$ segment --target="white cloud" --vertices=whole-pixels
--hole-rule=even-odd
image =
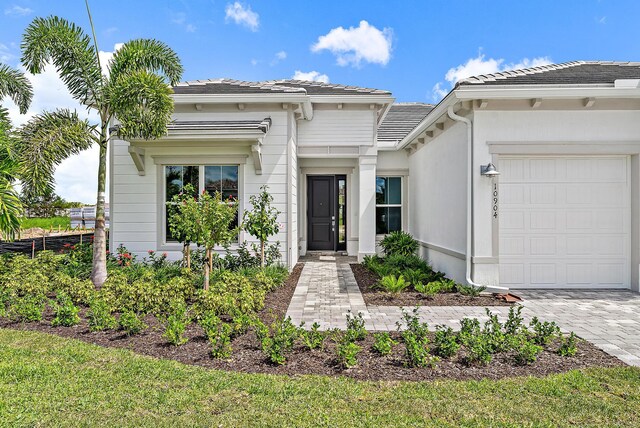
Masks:
[[[303,72],[299,70],[296,70],[292,78],[295,80],[314,81],[325,83],[329,83],[329,79],[328,75],[319,73],[318,71]]]
[[[596,19],[599,24],[604,24],[602,25],[606,24],[607,20],[607,17],[605,16],[601,16],[603,17],[597,18]]]
[[[325,35],[319,37],[318,40],[310,49],[314,52],[318,52],[324,50],[328,50],[336,56],[338,65],[344,66],[351,65],[358,67],[362,61],[384,65],[388,63],[391,57],[393,29],[389,28],[385,28],[381,30],[371,25],[367,21],[361,20],[358,27],[351,27],[347,29],[340,27],[335,28],[331,30]]]
[[[271,60],[270,65],[273,66],[277,64],[288,57],[286,51],[280,51],[275,54],[273,59]]]
[[[89,119],[93,123],[97,123],[100,119],[94,111],[88,111],[75,100],[68,91],[65,85],[60,79],[54,66],[48,64],[42,73],[34,76],[21,68],[31,82],[34,90],[34,97],[28,112],[24,115],[20,115],[17,107],[8,99],[3,100],[3,104],[8,108],[13,124],[17,126],[24,124],[33,116],[44,111],[50,111],[60,108],[67,108],[71,110],[76,110],[80,117]],[[77,201],[94,204],[96,200],[98,157],[99,153],[97,145],[77,155],[70,157],[59,165],[55,173],[56,191],[63,198],[70,201]],[[105,72],[108,60],[112,57],[113,52],[100,51],[101,64]],[[114,46],[114,51],[120,48],[123,44],[119,43]]]
[[[10,16],[26,16],[34,12],[33,11],[33,10],[27,7],[21,7],[17,5],[14,5],[10,7],[5,9],[4,14]]]
[[[511,70],[535,67],[551,64],[552,62],[549,57],[538,57],[531,59],[525,58],[516,63],[505,63],[504,59],[485,58],[485,54],[479,53],[477,57],[468,59],[465,63],[449,69],[445,75],[445,79],[449,84],[447,88],[443,82],[438,82],[432,89],[432,97],[434,101],[438,101],[444,97],[455,85],[459,81],[468,77],[488,74]]]
[[[113,51],[99,51],[99,55],[100,63],[102,70],[103,74],[108,75],[108,70],[109,62],[113,56],[114,53],[120,49],[121,49],[124,43],[116,43],[114,46]]]
[[[0,62],[5,63],[9,63],[14,59],[17,57],[12,53],[12,51],[7,45],[0,43]]]
[[[185,28],[186,31],[190,33],[194,33],[196,31],[197,27],[195,25],[191,24],[187,24]]]
[[[250,61],[252,66],[254,66],[258,65],[260,61],[256,59],[251,59],[251,61]]]
[[[186,32],[192,33],[196,31],[197,27],[193,24],[189,22],[187,22],[187,17],[186,13],[182,12],[178,12],[178,13],[173,14],[170,21],[184,28]]]
[[[244,26],[254,32],[258,31],[259,25],[259,15],[251,9],[250,5],[245,6],[237,0],[236,2],[227,4],[225,20],[227,22],[232,21],[239,25]]]

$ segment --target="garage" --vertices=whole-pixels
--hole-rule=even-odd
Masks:
[[[631,280],[630,258],[631,252],[630,160],[628,156],[500,156],[499,165],[501,173],[499,180],[500,210],[499,223],[499,272],[501,285],[513,288],[629,288]]]

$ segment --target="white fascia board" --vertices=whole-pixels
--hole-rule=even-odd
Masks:
[[[174,131],[154,141],[169,141],[192,140],[220,140],[227,141],[229,140],[253,142],[262,140],[266,134],[261,131],[257,131],[253,132],[244,130],[240,131],[224,130],[209,130],[203,129],[201,130],[190,130]],[[130,143],[144,143],[151,140],[131,139]]]
[[[439,119],[442,115],[447,113],[447,110],[450,105],[453,105],[459,101],[456,95],[456,91],[451,91],[446,97],[437,104],[435,108],[431,110],[418,126],[417,126],[406,136],[396,144],[396,151],[404,148],[411,143],[417,138]]]
[[[267,93],[263,94],[171,94],[175,104],[241,104],[289,103],[297,103],[302,105],[302,109],[305,119],[310,119],[313,115],[313,110],[310,98],[306,93]]]
[[[390,95],[357,95],[314,95],[310,96],[311,102],[321,104],[321,103],[348,104],[383,104],[394,103],[395,98]]]
[[[604,86],[599,85],[581,86],[568,86],[538,85],[534,87],[529,85],[525,86],[508,85],[500,86],[495,85],[474,87],[467,85],[455,89],[456,97],[460,100],[491,99],[532,99],[536,98],[545,99],[566,99],[591,97],[600,98],[640,98],[640,88],[620,87],[617,88],[610,85]]]

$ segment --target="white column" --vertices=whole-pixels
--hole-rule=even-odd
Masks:
[[[376,173],[377,156],[361,156],[359,159],[359,204],[358,206],[359,214],[358,235],[359,239],[358,260],[362,261],[363,257],[371,254],[375,254],[376,250],[376,244],[375,203],[376,189],[375,185]]]

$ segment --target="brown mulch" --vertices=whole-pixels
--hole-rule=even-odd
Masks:
[[[484,306],[510,306],[513,304],[493,295],[481,295],[477,297],[473,297],[465,296],[459,293],[440,293],[430,297],[414,291],[405,291],[395,294],[386,292],[376,288],[376,285],[380,278],[361,264],[352,264],[350,265],[360,290],[367,305],[386,306]]]
[[[232,340],[233,353],[229,360],[214,359],[210,355],[210,346],[201,328],[195,323],[189,326],[186,333],[190,341],[179,347],[168,344],[162,336],[164,329],[155,317],[147,316],[145,321],[150,327],[139,335],[128,337],[120,331],[89,332],[84,308],[81,312],[82,322],[74,327],[51,327],[52,313],[49,309],[43,322],[24,324],[12,322],[4,318],[0,319],[0,327],[21,330],[33,330],[76,339],[106,347],[129,349],[137,353],[158,358],[172,359],[182,363],[210,368],[250,373],[264,373],[296,376],[310,374],[345,376],[361,380],[420,381],[438,379],[497,379],[516,376],[540,376],[588,367],[609,367],[626,365],[618,359],[603,352],[588,342],[580,342],[576,357],[559,357],[554,351],[558,345],[552,346],[539,355],[538,360],[530,366],[514,366],[512,354],[502,354],[494,356],[494,360],[487,366],[467,366],[462,360],[462,355],[451,360],[441,360],[435,369],[427,368],[409,368],[404,366],[404,345],[396,345],[391,355],[382,357],[370,349],[374,338],[370,335],[360,343],[362,351],[358,356],[358,367],[344,370],[336,365],[336,344],[327,337],[324,349],[309,351],[298,345],[287,356],[288,362],[280,367],[267,362],[253,331]],[[284,316],[302,269],[302,264],[297,264],[284,285],[267,296],[264,309],[259,315],[263,322],[269,323],[277,317]],[[398,333],[394,332],[391,336],[400,342]]]

